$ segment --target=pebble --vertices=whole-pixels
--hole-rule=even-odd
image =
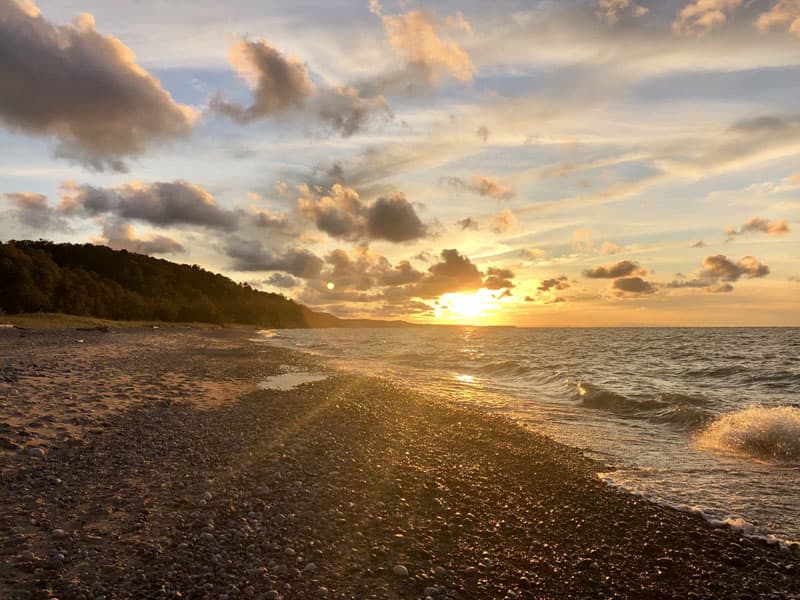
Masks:
[[[41,458],[45,457],[46,453],[44,449],[37,447],[29,447],[25,452],[30,456],[36,458]]]
[[[405,566],[401,564],[398,564],[393,567],[393,574],[399,577],[405,577],[409,574],[408,570]]]

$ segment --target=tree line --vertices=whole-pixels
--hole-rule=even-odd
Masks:
[[[336,326],[339,320],[330,315],[313,312],[279,294],[258,291],[245,284],[238,284],[225,276],[208,271],[197,265],[182,265],[126,251],[90,244],[58,244],[42,240],[0,242],[0,311],[10,314],[29,312],[53,312],[118,320],[154,320],[172,322],[192,322],[249,324],[275,328],[286,328],[316,326]]]

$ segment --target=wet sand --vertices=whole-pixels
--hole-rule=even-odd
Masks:
[[[769,545],[726,527],[712,527],[699,517],[655,505],[603,485],[594,474],[605,468],[575,451],[499,417],[443,403],[384,381],[339,373],[292,390],[258,390],[257,383],[289,366],[317,371],[326,369],[310,356],[251,344],[246,331],[130,330],[107,332],[0,330],[0,598],[602,598],[800,598],[800,551],[795,547]]]

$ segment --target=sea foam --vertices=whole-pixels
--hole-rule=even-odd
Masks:
[[[698,434],[697,441],[699,446],[708,449],[747,455],[763,459],[786,461],[800,461],[800,408],[789,406],[772,407],[752,406],[743,410],[721,416]]]

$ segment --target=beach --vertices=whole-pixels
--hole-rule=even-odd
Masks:
[[[110,331],[0,329],[0,537],[0,597],[19,598],[604,598],[800,598],[800,550],[796,545],[772,543],[645,500],[604,484],[597,476],[605,466],[510,419],[432,398],[425,390],[332,369],[310,355],[251,342],[254,332],[243,329],[114,328]],[[259,381],[294,370],[326,374],[328,378],[286,390],[258,389]]]

